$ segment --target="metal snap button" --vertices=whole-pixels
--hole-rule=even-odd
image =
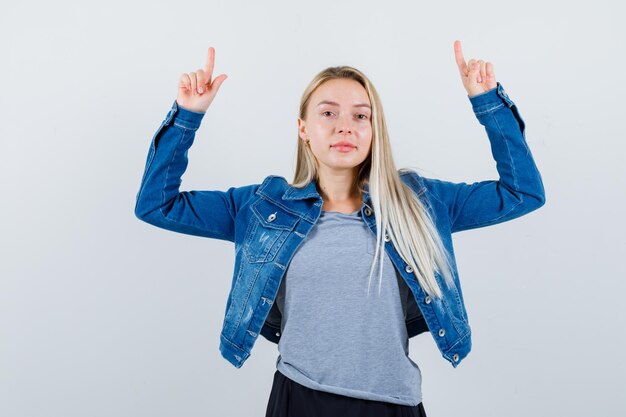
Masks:
[[[406,272],[411,273],[413,272],[413,268],[409,265],[408,264],[405,268]]]
[[[386,233],[385,234],[384,239],[387,243],[390,239],[390,238],[388,234]]]
[[[458,354],[454,354],[453,356],[453,360],[456,362],[458,362],[459,358],[459,355]]]
[[[275,333],[276,336],[280,336],[280,333],[278,332]]]
[[[431,300],[431,297],[430,296],[426,296],[424,301],[426,304],[430,304]]]
[[[269,215],[267,219],[268,222],[272,222],[276,217],[276,213],[273,213]]]
[[[368,207],[367,206],[364,210],[365,214],[368,216],[370,216],[372,212],[370,208]]]
[[[440,329],[438,333],[440,337],[443,337],[445,335],[445,331],[442,327],[442,329]]]

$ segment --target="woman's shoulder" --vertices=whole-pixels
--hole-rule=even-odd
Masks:
[[[425,179],[422,175],[418,173],[416,169],[412,168],[405,167],[398,169],[398,173],[402,181],[411,187],[414,191],[419,192],[426,188]]]

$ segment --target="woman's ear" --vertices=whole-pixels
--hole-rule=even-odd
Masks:
[[[299,136],[302,140],[307,140],[308,136],[308,133],[307,133],[305,121],[300,118],[297,119]]]

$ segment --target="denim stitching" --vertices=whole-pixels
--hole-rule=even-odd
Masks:
[[[230,303],[228,308],[225,313],[224,320],[224,326],[227,322],[227,319],[230,312],[233,308],[233,301],[239,284],[245,268],[240,266],[239,269],[238,273],[235,279],[234,278],[234,283],[231,290],[229,295]]]
[[[438,194],[432,189],[425,187],[423,192],[426,193],[426,198],[429,200],[431,196],[443,206],[448,212],[448,216],[445,217],[448,219],[448,225],[451,230],[452,224],[452,220],[449,214],[449,207],[443,202]],[[429,201],[429,205],[433,214],[433,222],[436,225],[438,219],[436,216],[436,211],[431,202]]]
[[[247,352],[236,344],[223,334],[221,334],[221,336],[228,346],[232,349],[236,349],[236,350],[244,352],[247,355],[249,355],[249,352]],[[237,360],[242,360],[240,356],[232,354],[236,357],[239,357],[240,359]]]
[[[519,188],[517,180],[518,178],[516,171],[515,165],[515,161],[511,154],[510,147],[508,141],[505,136],[502,128],[495,115],[492,115],[493,118],[500,132],[501,136],[505,138],[504,142],[506,146],[509,156],[513,170],[514,176],[514,185],[517,191]]]
[[[250,299],[250,295],[259,276],[262,269],[263,269],[261,265],[260,267],[256,268],[256,273],[253,278],[243,301],[244,308],[240,312],[239,316],[237,317],[234,325],[233,326],[233,336],[235,335],[236,331],[240,326],[242,317],[245,312],[247,306],[248,306]],[[235,294],[233,291],[233,296]],[[245,268],[241,268],[242,270]],[[254,318],[254,311],[253,316]]]
[[[284,211],[300,218],[302,218],[301,214],[285,206],[281,203],[275,200],[269,196],[264,193],[261,193],[267,198],[264,198],[268,201],[272,201],[271,202],[279,207],[284,210]]]
[[[161,200],[159,206],[160,206],[159,210],[162,216],[166,219],[168,218],[163,211],[163,204],[165,200],[165,186],[167,183],[169,177],[169,173],[172,166],[172,162],[175,158],[178,151],[178,147],[181,143],[185,135],[186,131],[183,131],[178,143],[175,148],[171,158],[168,163],[168,167],[166,173],[163,185],[161,188],[162,189],[161,196]]]
[[[513,171],[514,181],[514,186],[517,191],[518,189],[517,176],[515,166],[514,159],[512,158],[509,145],[504,134],[501,126],[496,117],[492,113],[492,116],[497,126],[501,136],[505,138],[504,142],[507,148]],[[500,216],[490,220],[482,222],[478,222],[467,224],[463,227],[465,228],[478,226],[482,224],[489,224],[499,220],[506,216],[510,213],[523,202],[523,197],[520,193],[520,200],[514,205],[505,213]],[[502,105],[497,107],[502,107]]]
[[[437,194],[437,193],[432,190],[430,190],[430,195],[432,195],[435,200],[436,200],[445,207],[447,207],[445,203],[441,200]],[[431,204],[431,208],[434,212],[434,209]]]
[[[258,228],[259,223],[253,219],[251,219],[244,235],[244,240],[242,245],[242,249],[245,256],[248,261],[252,262],[256,261],[254,260],[249,252],[249,248],[248,247],[250,244],[252,236],[256,233],[256,229]]]
[[[234,238],[232,235],[199,227],[182,221],[178,221],[170,218],[164,213],[163,209],[163,205],[165,198],[165,187],[166,186],[162,186],[162,193],[159,211],[164,219],[172,224],[177,225],[181,225],[193,228],[200,231],[205,234],[216,235],[222,236],[228,239]],[[186,133],[189,129],[184,129],[181,137],[168,164],[168,166],[164,182],[164,185],[167,183],[172,165],[172,161],[176,158],[179,148],[184,141]],[[177,126],[182,127],[175,123],[173,124]]]
[[[478,112],[479,111],[475,111],[476,116],[481,115],[487,113],[492,112],[504,106],[506,104],[502,103],[496,106],[497,107],[490,108],[486,110]]]
[[[191,127],[184,124],[180,124],[179,122],[181,121],[175,121],[173,124],[173,125],[181,128],[187,130],[195,130],[198,128],[196,127]]]
[[[453,311],[447,299],[445,297],[442,299],[442,303],[446,312],[450,317],[454,317]],[[458,304],[460,306],[459,310],[463,311],[462,307],[462,304],[460,300],[460,296],[458,294],[458,289],[457,291],[453,291]],[[450,321],[458,334],[462,334],[459,328],[454,320],[450,320]],[[461,315],[463,318],[463,314],[461,311]]]
[[[251,295],[258,278],[260,275],[263,268],[261,265],[260,267],[256,268],[256,274],[255,274],[250,286],[248,287],[248,291],[245,298],[244,308],[241,311],[235,327],[235,329],[239,327],[241,320],[250,301]],[[254,316],[254,311],[253,313],[253,318]],[[266,284],[267,286],[267,282],[266,280]]]
[[[471,327],[464,335],[459,337],[457,341],[451,346],[447,349],[445,353],[447,353],[454,349],[457,345],[461,344],[466,338],[470,337],[471,333]]]

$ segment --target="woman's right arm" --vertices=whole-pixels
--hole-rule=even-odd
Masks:
[[[185,73],[180,77],[178,95],[165,119],[153,137],[149,150],[140,187],[136,197],[135,213],[136,217],[152,225],[176,232],[225,240],[234,241],[235,216],[240,207],[252,196],[260,184],[255,184],[239,187],[232,187],[225,191],[180,191],[181,178],[188,165],[188,151],[191,146],[202,119],[221,84],[227,78],[224,74],[211,81],[214,58],[214,49],[210,47],[206,67],[190,74]]]
[[[186,109],[174,102],[171,109],[152,139],[141,184],[136,197],[135,213],[136,217],[152,225],[172,231],[211,238],[234,241],[234,226],[235,216],[240,206],[254,194],[259,184],[248,185],[241,187],[232,187],[225,191],[179,191],[182,177],[188,165],[188,152],[204,114]]]

